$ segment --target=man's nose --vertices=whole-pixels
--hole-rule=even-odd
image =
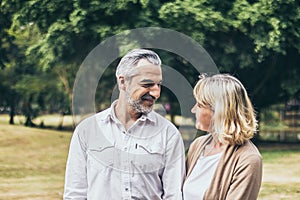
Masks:
[[[161,87],[159,84],[155,84],[154,86],[150,88],[150,92],[149,93],[150,95],[155,97],[157,99],[160,97]]]

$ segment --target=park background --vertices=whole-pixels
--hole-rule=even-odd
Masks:
[[[209,1],[197,0],[127,0],[100,1],[92,0],[2,0],[0,14],[0,180],[0,199],[62,199],[64,172],[70,138],[75,125],[72,116],[72,106],[73,87],[77,71],[83,61],[90,51],[107,38],[126,30],[147,27],[162,27],[181,32],[201,44],[215,62],[220,72],[229,73],[239,78],[246,88],[255,107],[259,124],[259,131],[254,141],[262,153],[264,162],[263,181],[259,199],[300,199],[300,193],[300,83],[300,69],[298,65],[300,58],[300,2],[295,0],[213,0]],[[171,106],[166,116],[179,127],[184,127],[182,134],[187,147],[195,135],[189,133],[195,131],[193,118],[180,118],[180,106],[173,92],[164,87],[158,104]],[[161,57],[164,64],[172,67],[183,74],[192,86],[197,82],[198,75],[190,64],[180,56],[158,49],[154,49]],[[114,83],[114,67],[108,67],[99,83],[95,99],[97,112],[109,106]],[[115,66],[120,59],[116,59],[110,66]]]

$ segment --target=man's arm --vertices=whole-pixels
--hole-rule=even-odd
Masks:
[[[185,160],[184,145],[180,134],[179,133],[174,135],[173,136],[168,142],[167,146],[166,155],[165,166],[162,178],[163,190],[164,190],[163,199],[177,200],[181,200],[182,198],[182,186],[185,175]]]
[[[86,144],[80,136],[78,128],[76,128],[74,132],[71,140],[68,158],[66,166],[65,184],[64,193],[64,199],[66,200],[70,199],[75,200],[73,199],[80,200],[87,199],[87,189],[86,156]]]

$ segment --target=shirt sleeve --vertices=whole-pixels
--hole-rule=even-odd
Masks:
[[[180,133],[179,133],[175,135],[169,140],[167,145],[165,165],[164,171],[162,176],[163,192],[163,199],[176,200],[181,200],[182,198],[182,186],[185,175],[185,159],[184,146]]]
[[[86,143],[82,137],[81,138],[79,132],[78,128],[76,128],[73,134],[70,145],[68,158],[66,166],[65,182],[64,195],[64,199],[67,200],[71,199],[74,200],[82,200],[87,199],[87,180],[86,161],[87,157],[86,156]]]

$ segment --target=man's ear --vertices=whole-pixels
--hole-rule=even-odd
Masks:
[[[125,81],[126,83],[125,78],[124,76],[119,76],[118,78],[119,86],[120,91],[121,90],[125,90],[126,88],[126,86]]]

